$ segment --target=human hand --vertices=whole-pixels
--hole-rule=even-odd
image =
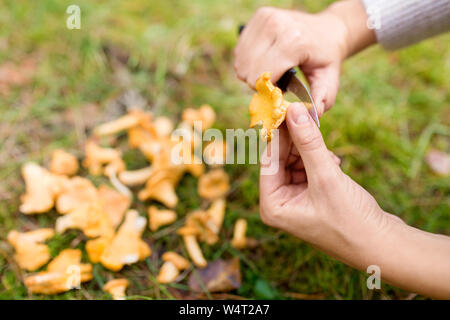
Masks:
[[[345,39],[346,35],[346,28],[343,22],[333,14],[324,13],[318,14],[309,14],[298,11],[280,9],[268,7],[264,7],[257,10],[242,32],[234,52],[235,56],[235,61],[234,65],[238,78],[246,82],[253,88],[258,77],[264,72],[269,71],[272,76],[272,82],[276,82],[286,70],[299,65],[311,86],[311,93],[316,104],[320,116],[334,104],[339,85],[340,64],[346,55]]]
[[[263,222],[269,225],[283,230],[309,243],[334,257],[355,267],[363,267],[365,262],[362,254],[368,243],[372,243],[383,236],[392,222],[402,222],[399,218],[384,212],[370,194],[340,170],[338,158],[328,150],[319,131],[303,104],[293,102],[288,109],[286,121],[279,131],[279,159],[272,159],[267,153],[272,147],[267,147],[264,162],[269,165],[273,161],[279,161],[279,169],[274,175],[260,175],[260,211]]]

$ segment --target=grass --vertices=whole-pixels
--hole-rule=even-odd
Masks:
[[[211,0],[179,1],[76,1],[82,12],[81,30],[69,30],[65,27],[66,9],[73,1],[60,0],[26,1],[0,0],[0,65],[9,60],[20,64],[26,57],[34,57],[38,63],[31,83],[15,88],[0,101],[0,299],[109,299],[100,287],[115,275],[98,264],[94,268],[94,279],[77,290],[51,297],[29,295],[21,282],[22,274],[11,261],[12,251],[4,239],[9,230],[52,225],[57,213],[29,217],[18,213],[19,195],[25,190],[20,175],[20,166],[29,159],[47,164],[52,149],[62,147],[80,156],[86,133],[95,124],[121,113],[116,99],[131,89],[141,94],[155,113],[178,118],[183,108],[210,103],[218,113],[217,128],[246,128],[249,120],[247,108],[252,92],[236,79],[232,67],[232,50],[235,43],[237,25],[248,20],[258,6],[271,4],[283,7],[319,11],[332,1],[315,0],[295,1],[215,1]],[[340,91],[335,106],[320,121],[327,146],[343,159],[342,169],[370,192],[385,210],[396,214],[412,225],[430,232],[450,234],[450,186],[448,178],[436,176],[424,165],[423,156],[430,147],[448,151],[450,146],[448,137],[450,123],[449,34],[397,52],[388,53],[376,46],[347,61],[343,66]],[[249,220],[249,235],[260,240],[261,246],[240,252],[230,249],[223,240],[216,246],[203,248],[207,259],[237,256],[241,259],[243,285],[235,294],[249,298],[288,298],[300,294],[316,294],[331,299],[401,299],[408,296],[408,292],[383,284],[381,290],[373,292],[366,288],[366,275],[330,258],[297,239],[263,225],[258,214],[258,167],[250,165],[230,165],[226,168],[231,175],[234,189],[229,198],[222,240],[229,239],[232,225],[239,216]],[[141,263],[126,268],[120,273],[132,281],[128,294],[135,298],[170,299],[174,288],[158,286],[154,280],[159,266],[157,255],[166,248],[183,247],[179,238],[170,233],[159,233],[158,241],[148,230],[144,235],[156,254]],[[182,215],[202,204],[195,192],[196,181],[189,176],[182,180],[178,193],[182,201],[177,211]],[[53,237],[49,243],[53,257],[66,246],[84,248],[76,231]],[[119,73],[113,68],[105,51],[106,46],[120,56],[126,54],[128,59],[124,73]],[[125,156],[130,166],[140,167],[143,162],[136,154],[130,153]],[[144,215],[144,206],[135,202],[134,206]]]

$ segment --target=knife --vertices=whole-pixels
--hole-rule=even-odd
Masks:
[[[296,71],[293,67],[283,74],[281,78],[277,81],[276,85],[281,89],[283,93],[288,91],[294,94],[305,106],[316,124],[320,129],[320,125],[316,107],[311,95],[308,89],[304,83],[296,76]],[[240,25],[238,31],[240,35],[246,25]]]

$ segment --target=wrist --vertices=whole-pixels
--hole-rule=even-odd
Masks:
[[[364,6],[360,0],[342,0],[344,1],[339,1],[329,6],[323,13],[335,16],[342,24],[345,30],[343,40],[342,38],[343,55],[343,59],[347,58],[370,46],[376,42],[376,38],[374,30],[368,28],[367,23],[368,18]]]

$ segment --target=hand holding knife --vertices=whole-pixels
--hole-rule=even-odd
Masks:
[[[305,105],[316,124],[319,128],[320,125],[316,107],[311,95],[305,84],[296,76],[296,70],[292,68],[287,70],[277,82],[276,85],[284,92],[288,91],[292,93]],[[240,25],[238,31],[239,35],[242,32],[246,25]]]

